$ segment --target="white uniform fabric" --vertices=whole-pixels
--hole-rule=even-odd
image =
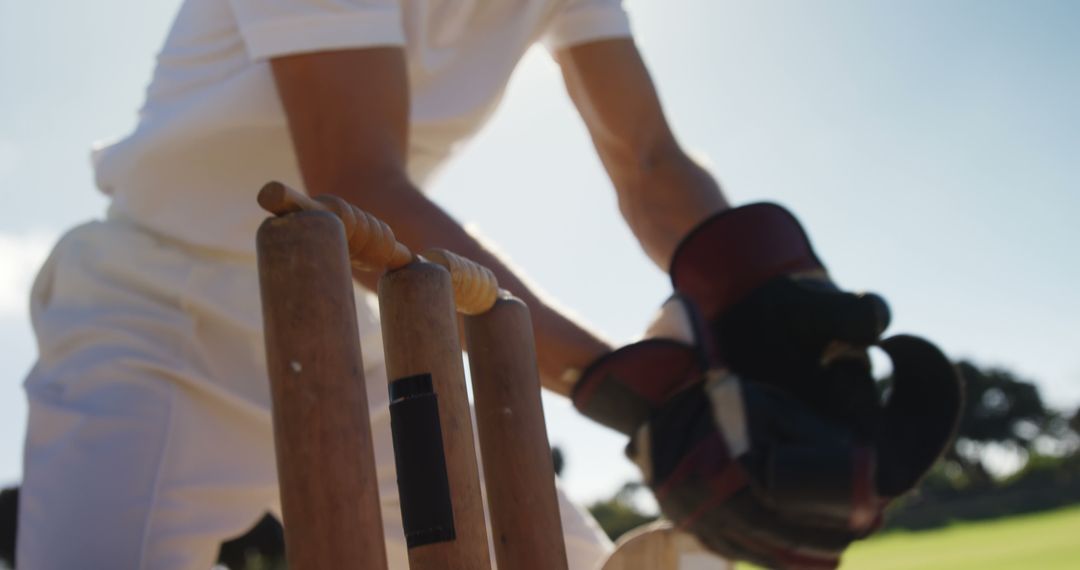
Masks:
[[[277,55],[398,44],[406,49],[411,92],[410,175],[420,184],[491,115],[517,62],[530,46],[541,40],[551,49],[630,33],[620,0],[184,0],[164,47],[134,133],[94,152],[97,185],[112,198],[109,220],[76,228],[61,241],[39,276],[31,302],[41,358],[25,383],[30,406],[18,540],[20,570],[84,568],[200,569],[209,567],[219,541],[245,531],[264,511],[278,508],[254,251],[255,229],[265,215],[255,206],[255,192],[271,178],[303,188],[267,59]],[[392,569],[405,569],[405,548],[400,535],[377,318],[361,296],[358,306]],[[561,497],[571,569],[588,570],[611,546],[593,524]]]
[[[257,279],[247,258],[189,246],[137,228],[128,221],[113,219],[79,226],[62,239],[39,274],[32,295],[32,314],[42,356],[25,384],[31,408],[21,499],[17,557],[20,570],[112,569],[203,570],[211,567],[221,541],[245,533],[267,510],[280,516]],[[397,494],[381,339],[371,335],[362,342],[384,525],[391,570],[408,569]],[[612,548],[601,530],[559,491],[562,519],[571,570],[593,570]],[[358,310],[359,318],[370,318],[371,311]]]
[[[254,194],[267,181],[276,179],[298,188],[303,186],[267,60],[282,55],[351,47],[402,45],[406,48],[411,98],[408,168],[415,183],[422,184],[454,149],[479,129],[497,106],[513,69],[529,47],[540,40],[553,49],[584,41],[629,35],[628,21],[619,0],[186,0],[162,50],[136,130],[127,137],[94,153],[98,188],[113,197],[113,209],[153,231],[199,245],[232,251],[253,252],[255,228],[264,216],[255,203]]]

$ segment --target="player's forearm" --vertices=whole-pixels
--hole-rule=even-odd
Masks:
[[[621,213],[648,256],[665,272],[669,269],[671,257],[681,239],[694,227],[710,215],[729,207],[715,178],[704,168],[682,151],[674,141],[659,143],[655,148],[629,156],[630,152],[607,152],[604,161],[615,184]]]
[[[680,240],[692,228],[711,214],[728,207],[714,178],[685,154],[679,146],[664,114],[658,94],[637,48],[629,38],[613,38],[571,46],[557,53],[569,93],[587,126],[602,161],[617,189],[621,212],[646,253],[664,271],[668,270],[671,256]]]
[[[529,307],[533,323],[540,377],[544,387],[559,394],[569,396],[574,384],[565,382],[564,373],[568,370],[581,370],[601,355],[611,350],[611,345],[571,316],[556,307],[493,250],[468,232],[436,204],[423,195],[402,173],[376,175],[359,169],[352,175],[340,173],[334,177],[336,184],[309,187],[310,194],[332,193],[362,208],[388,224],[393,229],[396,238],[417,253],[435,247],[447,249],[477,262],[492,270],[500,285],[524,301]],[[379,276],[376,272],[358,272],[354,275],[360,283],[372,291],[376,289]]]
[[[334,193],[389,223],[400,240],[417,252],[430,247],[443,247],[481,263],[494,271],[501,285],[529,304],[534,324],[541,375],[547,387],[564,395],[571,389],[558,381],[567,368],[582,368],[609,348],[605,342],[543,299],[491,251],[472,236],[410,183],[405,173],[408,134],[409,92],[404,51],[390,47],[304,54],[271,60],[275,81],[289,121],[290,132],[307,191],[313,195]],[[360,278],[367,287],[375,286],[375,275]]]
[[[611,348],[609,344],[565,312],[557,308],[494,251],[468,232],[436,204],[432,202],[402,176],[391,182],[383,182],[374,187],[360,191],[344,186],[335,193],[365,209],[391,226],[397,238],[415,251],[436,247],[445,248],[482,264],[494,272],[500,285],[520,298],[529,306],[534,326],[541,377],[545,387],[566,396],[572,387],[561,382],[562,373],[569,368],[580,369]],[[373,286],[372,279],[364,279],[366,287]]]

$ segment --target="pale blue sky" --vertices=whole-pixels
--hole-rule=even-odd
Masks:
[[[783,202],[799,213],[836,278],[847,287],[876,289],[888,296],[895,313],[894,331],[917,332],[935,340],[951,355],[1009,367],[1038,382],[1052,404],[1073,409],[1080,401],[1080,352],[1077,341],[1080,228],[1074,218],[1080,210],[1080,41],[1075,33],[1080,3],[1063,0],[803,1],[627,0],[635,30],[678,135],[711,165],[735,203],[766,199]],[[178,0],[55,0],[40,2],[0,1],[0,188],[7,210],[0,231],[0,483],[18,479],[25,408],[18,384],[33,360],[34,348],[23,300],[30,275],[51,242],[70,225],[101,214],[105,202],[93,189],[87,150],[91,141],[121,135],[132,126],[153,59]],[[538,52],[528,55],[492,124],[468,145],[433,188],[436,200],[494,240],[543,287],[615,340],[634,337],[667,292],[667,280],[638,250],[618,218],[610,188],[550,60]],[[605,494],[634,471],[621,457],[622,439],[577,417],[564,401],[548,398],[552,439],[569,450],[568,489],[582,499]]]

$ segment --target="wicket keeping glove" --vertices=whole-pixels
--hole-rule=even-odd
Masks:
[[[915,337],[897,337],[879,342],[894,363],[893,389],[886,403],[880,402],[863,348],[876,340],[889,318],[881,298],[840,293],[830,283],[795,218],[777,205],[756,205],[730,211],[706,221],[685,240],[674,257],[672,276],[678,294],[666,305],[651,338],[610,353],[587,368],[573,393],[576,406],[587,415],[632,437],[628,453],[641,468],[665,515],[721,554],[777,568],[833,568],[848,544],[878,528],[885,505],[915,485],[951,439],[960,405],[961,387],[949,362],[933,345]]]

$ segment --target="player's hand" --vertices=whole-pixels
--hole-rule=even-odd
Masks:
[[[955,373],[945,357],[932,345],[914,337],[898,337],[881,342],[895,365],[892,393],[885,405],[872,398],[858,418],[842,420],[825,416],[797,398],[769,384],[741,378],[710,358],[705,347],[669,326],[656,329],[668,338],[652,338],[627,346],[598,359],[584,373],[574,393],[574,404],[586,415],[632,437],[627,452],[642,471],[665,516],[722,555],[775,568],[798,569],[834,568],[847,545],[878,528],[884,508],[896,497],[913,487],[949,441],[955,422],[959,396]],[[668,302],[663,322],[692,323],[694,309],[677,297]],[[868,370],[861,366],[831,368],[832,373],[847,375],[846,381],[874,384]]]
[[[670,272],[674,290],[688,299],[700,310],[707,326],[706,341],[736,372],[753,377],[756,381],[769,382],[807,398],[805,377],[840,356],[851,357],[877,341],[891,320],[888,306],[878,294],[842,292],[829,277],[799,222],[789,211],[775,204],[759,203],[732,209],[714,216],[701,223],[682,240],[672,258]]]
[[[758,204],[725,212],[706,221],[685,238],[673,257],[671,276],[677,293],[653,328],[655,338],[626,347],[599,360],[587,369],[575,392],[575,404],[587,415],[632,436],[630,454],[643,470],[666,515],[693,532],[719,553],[779,568],[832,568],[848,543],[875,530],[890,500],[913,488],[951,440],[960,408],[962,385],[947,359],[930,343],[910,336],[878,341],[889,320],[889,309],[879,296],[840,292],[832,283],[795,218],[778,205]],[[895,363],[891,395],[883,405],[872,376],[865,348],[878,343]]]
[[[885,299],[871,293],[853,293],[840,290],[831,280],[801,225],[791,213],[777,204],[759,203],[732,209],[709,218],[689,233],[681,242],[673,256],[670,271],[674,289],[697,307],[703,317],[702,334],[705,344],[735,372],[754,381],[769,384],[811,405],[816,411],[843,421],[861,421],[858,416],[867,412],[877,395],[873,381],[861,381],[870,374],[852,372],[860,367],[869,368],[866,348],[879,340],[891,318]]]

